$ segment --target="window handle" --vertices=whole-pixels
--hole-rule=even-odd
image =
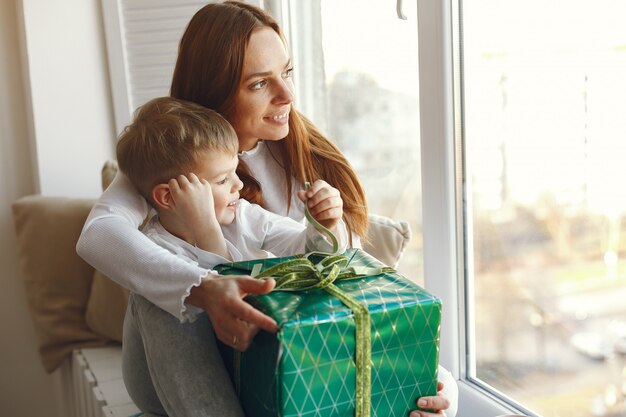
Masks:
[[[399,19],[403,20],[407,20],[407,18],[405,14],[404,16],[402,4],[402,0],[397,0],[396,11],[397,9],[397,15]]]

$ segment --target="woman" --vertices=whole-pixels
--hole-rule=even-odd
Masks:
[[[243,414],[219,358],[211,328],[218,340],[244,351],[258,330],[276,331],[276,322],[242,300],[245,295],[270,292],[274,285],[273,281],[263,282],[244,276],[219,277],[179,259],[154,244],[137,230],[148,213],[148,205],[123,175],[118,175],[90,213],[77,247],[79,254],[92,265],[137,295],[131,298],[124,327],[124,379],[131,397],[143,411],[158,415],[187,416],[201,415],[238,416]],[[339,150],[293,107],[292,65],[279,27],[273,18],[258,8],[239,2],[208,4],[192,18],[181,41],[171,88],[171,96],[200,104],[220,112],[233,126],[239,138],[241,167],[239,173],[245,185],[243,197],[259,203],[269,210],[301,221],[304,216],[304,207],[296,196],[304,181],[327,180],[340,191],[343,200],[344,220],[357,246],[367,227],[367,213],[364,193],[354,172]],[[312,187],[307,204],[314,214],[336,207],[336,199]],[[422,413],[421,416],[442,415],[449,401],[441,395],[422,399],[438,413]],[[217,389],[207,396],[207,380]],[[180,339],[187,343],[181,350]]]

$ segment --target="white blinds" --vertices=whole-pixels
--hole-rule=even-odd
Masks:
[[[155,97],[168,94],[177,53],[178,43],[188,22],[195,12],[207,2],[200,0],[181,2],[174,2],[166,0],[155,1],[135,0],[125,0],[122,5],[122,12],[124,28],[124,38],[126,46],[128,72],[130,77],[131,95],[131,105],[133,109]]]
[[[152,98],[169,94],[169,89],[179,41],[190,19],[196,11],[206,4],[207,0],[102,0],[113,99],[116,118],[116,127],[118,132],[130,122],[132,113],[136,108]]]

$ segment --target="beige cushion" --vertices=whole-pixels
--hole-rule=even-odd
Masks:
[[[384,216],[373,214],[369,214],[369,226],[367,239],[363,246],[364,250],[382,262],[389,266],[396,267],[412,235],[409,223],[405,221],[396,221]]]
[[[87,325],[97,334],[107,339],[121,343],[122,339],[123,321],[127,304],[129,291],[116,283],[99,271],[95,271],[87,305],[85,317]],[[106,161],[102,169],[102,185],[104,191],[107,188],[115,176],[118,170],[117,161]]]
[[[102,191],[106,190],[116,175],[118,171],[118,165],[117,161],[113,160],[107,160],[104,164],[101,171],[101,175]]]
[[[12,206],[20,260],[21,276],[25,285],[27,299],[39,343],[38,348],[44,368],[48,372],[55,370],[72,350],[79,347],[100,346],[106,343],[105,339],[93,333],[85,322],[85,311],[92,283],[93,269],[76,254],[75,246],[85,220],[93,204],[93,200],[34,196],[28,196],[17,200]]]
[[[96,271],[93,276],[93,280],[87,306],[85,317],[87,325],[97,334],[107,339],[122,343],[123,326],[123,322],[127,304],[129,291],[116,283],[100,272]]]

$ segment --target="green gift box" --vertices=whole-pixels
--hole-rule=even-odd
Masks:
[[[247,417],[288,417],[297,416],[326,417],[355,417],[357,398],[357,374],[355,313],[337,297],[322,289],[288,292],[279,290],[265,295],[247,297],[250,303],[277,321],[279,330],[276,334],[260,331],[246,352],[240,353],[225,345],[221,345],[221,351]],[[365,393],[371,405],[366,415],[377,417],[406,416],[414,408],[417,397],[436,395],[441,309],[441,301],[414,283],[392,271],[355,279],[336,281],[334,286],[366,307],[370,317],[371,349],[371,388]],[[260,263],[264,269],[293,258],[271,258],[220,265],[216,269],[222,274],[248,275],[253,269],[254,265]],[[375,271],[385,266],[363,250],[351,249],[343,254],[349,267],[365,267]]]

